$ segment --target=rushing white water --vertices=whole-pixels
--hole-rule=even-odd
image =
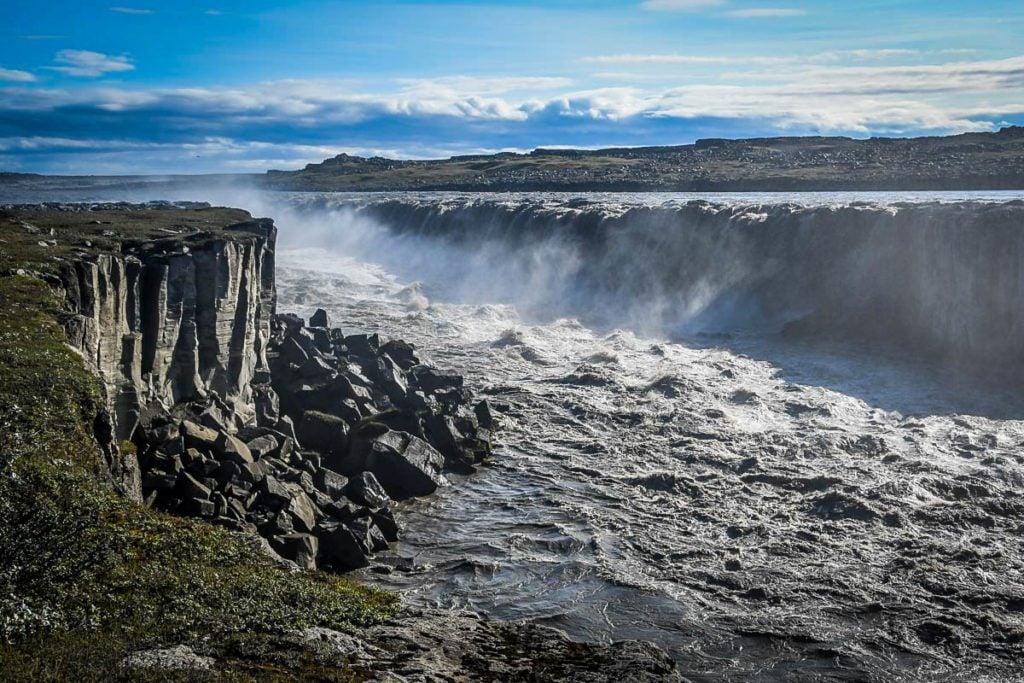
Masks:
[[[669,201],[656,205],[635,205],[618,199],[557,197],[342,198],[316,195],[298,198],[300,221],[317,225],[298,234],[304,244],[328,244],[342,252],[369,255],[404,277],[427,280],[447,301],[512,303],[533,319],[574,316],[597,328],[624,326],[640,332],[683,335],[749,332],[865,340],[944,360],[949,366],[999,370],[1000,375],[1024,367],[1024,225],[1024,203],[908,203],[805,206],[794,204],[715,204],[704,201]]]
[[[303,313],[325,303],[342,325],[413,340],[438,364],[464,371],[505,413],[501,452],[493,465],[401,510],[406,537],[366,578],[405,590],[406,599],[419,604],[472,607],[498,617],[539,619],[584,639],[647,638],[668,648],[691,679],[917,680],[943,674],[966,679],[984,672],[1010,674],[1023,653],[1024,511],[1018,493],[1024,481],[1024,405],[1018,391],[950,373],[944,358],[924,358],[914,348],[890,351],[871,334],[846,340],[783,337],[769,324],[748,325],[751,315],[721,316],[717,335],[682,329],[672,317],[636,315],[649,308],[643,301],[596,316],[594,306],[609,292],[601,282],[580,288],[580,272],[618,264],[620,277],[670,273],[639,260],[573,255],[574,242],[549,237],[559,224],[533,225],[538,210],[515,210],[513,221],[471,221],[450,215],[464,200],[401,199],[396,222],[392,197],[384,209],[365,210],[381,200],[328,197],[294,214],[296,243],[320,245],[283,250],[280,257],[281,307]],[[800,208],[747,207],[729,215],[764,214],[763,231]],[[929,212],[930,221],[906,224],[935,236],[935,206],[905,209]],[[996,260],[985,276],[1004,283]],[[407,212],[426,212],[429,221],[409,222]],[[870,217],[892,216],[890,209],[864,209]],[[501,198],[517,207],[529,198]]]
[[[319,195],[218,197],[199,193],[186,198],[237,204],[277,219],[281,230],[279,309],[306,314],[323,305],[340,325],[412,340],[437,364],[459,370],[503,412],[502,447],[491,465],[428,498],[401,505],[404,539],[363,576],[404,590],[405,600],[420,604],[472,607],[496,617],[540,619],[582,639],[646,638],[665,646],[692,680],[1015,680],[1024,649],[1024,399],[1017,388],[1020,368],[1022,194],[723,196],[699,205],[689,196],[569,195]]]

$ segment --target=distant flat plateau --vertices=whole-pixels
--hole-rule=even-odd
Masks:
[[[730,140],[704,139],[689,145],[588,150],[570,149],[538,149],[525,154],[509,152],[431,160],[406,160],[340,155],[298,170],[271,170],[264,174],[193,176],[47,176],[0,172],[1,189],[144,189],[191,184],[198,180],[214,185],[241,180],[264,189],[291,191],[323,191],[592,192],[772,192],[1024,190],[1024,127],[1008,127],[992,133],[971,133],[942,137],[852,139],[844,137],[779,137]]]

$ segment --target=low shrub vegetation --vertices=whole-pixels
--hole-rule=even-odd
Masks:
[[[134,650],[185,644],[199,652],[218,656],[218,665],[210,677],[240,680],[296,677],[296,665],[318,680],[350,680],[344,667],[324,667],[298,651],[287,657],[289,633],[315,625],[344,630],[390,617],[397,608],[395,596],[329,574],[280,570],[249,538],[198,522],[156,514],[121,497],[103,480],[103,465],[89,427],[101,404],[97,380],[84,368],[81,358],[65,344],[54,295],[42,280],[18,276],[0,276],[0,671],[4,680],[107,680],[118,677],[121,659]],[[165,671],[152,680],[174,680]]]

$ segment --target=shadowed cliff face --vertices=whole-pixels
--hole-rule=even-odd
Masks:
[[[68,265],[62,272],[70,312],[66,325],[71,343],[80,350],[104,381],[118,439],[128,438],[136,426],[142,408],[153,399],[167,406],[203,397],[211,390],[234,403],[236,411],[253,412],[250,382],[256,370],[266,367],[265,351],[274,304],[273,275],[273,251],[276,229],[268,219],[230,227],[238,233],[238,241],[214,239],[193,250],[186,248],[171,252],[145,252],[136,256],[112,255],[85,256]]]
[[[563,196],[350,198],[326,195],[296,199],[313,227],[305,243],[331,245],[341,240],[348,252],[382,263],[408,278],[444,284],[443,297],[460,302],[496,301],[515,304],[538,320],[574,315],[600,328],[622,327],[675,337],[753,333],[858,340],[902,349],[958,366],[1022,368],[1024,278],[1021,267],[1024,206],[1020,202],[939,204],[846,205],[805,207],[794,204],[728,205],[696,201],[645,207],[609,200],[568,199]]]
[[[118,206],[116,217],[81,204],[54,209],[26,209],[16,212],[26,229],[54,238],[50,249],[59,253],[59,279],[66,293],[64,322],[70,344],[81,352],[88,366],[102,379],[116,439],[129,439],[148,403],[157,402],[167,407],[216,393],[242,415],[253,414],[251,381],[256,371],[266,368],[265,350],[275,306],[274,251],[277,231],[271,219],[255,219],[243,211],[201,208],[190,211],[164,205]]]

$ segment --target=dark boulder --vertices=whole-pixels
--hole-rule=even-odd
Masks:
[[[390,542],[397,542],[401,531],[400,526],[389,508],[384,508],[375,511],[371,511],[370,515],[375,525],[380,531],[386,540]]]
[[[218,407],[211,405],[201,412],[195,420],[202,425],[217,432],[223,432],[228,430],[230,419]]]
[[[292,439],[297,445],[298,441],[295,428],[294,423],[291,417],[285,415],[274,425],[273,429],[278,432]]]
[[[156,452],[148,460],[148,466],[150,469],[172,473],[176,475],[184,469],[183,460],[179,455],[170,455],[164,452]]]
[[[230,460],[239,464],[246,464],[254,462],[252,454],[246,444],[236,437],[225,432],[219,434],[213,448],[215,455],[220,459],[225,459]]]
[[[279,348],[280,357],[286,362],[300,367],[306,363],[309,359],[309,355],[305,349],[298,343],[294,337],[289,337],[283,342]]]
[[[160,445],[177,438],[180,432],[179,426],[175,420],[166,414],[153,415],[148,421],[138,425],[135,432],[135,438],[136,442],[147,445]]]
[[[371,516],[367,513],[366,515],[358,516],[351,520],[347,523],[356,538],[361,542],[368,553],[379,552],[388,549],[389,543],[383,534],[375,525]]]
[[[402,369],[387,356],[383,356],[377,360],[376,374],[378,387],[390,400],[395,406],[402,406],[406,404],[409,390],[405,375]]]
[[[465,387],[453,388],[440,389],[434,392],[433,396],[444,408],[446,412],[453,413],[463,408],[473,400],[473,396],[472,391]]]
[[[240,466],[240,477],[253,484],[259,483],[271,472],[269,462],[262,460],[257,462],[244,464]]]
[[[322,491],[335,501],[344,496],[346,488],[350,481],[344,476],[325,468],[319,468],[312,477],[316,488]]]
[[[372,397],[369,391],[363,387],[353,384],[349,378],[344,375],[340,375],[327,381],[317,382],[302,386],[294,392],[294,407],[299,412],[311,410],[342,416],[350,414],[354,411],[357,415],[361,413],[361,407],[367,407],[372,405]]]
[[[304,320],[299,316],[294,314],[287,313],[274,315],[274,323],[276,328],[281,330],[287,335],[292,335],[298,333],[304,326]]]
[[[314,328],[330,328],[330,318],[326,310],[319,307],[309,319],[309,327]]]
[[[394,409],[372,415],[366,421],[381,424],[386,426],[391,430],[410,433],[421,438],[425,438],[425,434],[423,424],[421,418],[415,412]]]
[[[337,569],[345,571],[362,568],[369,565],[366,548],[363,541],[356,536],[350,528],[340,524],[332,529],[323,531],[320,535],[320,554],[327,562]]]
[[[380,341],[378,335],[354,334],[345,337],[345,345],[351,355],[366,357],[376,356],[380,349]]]
[[[210,498],[212,492],[210,487],[207,486],[195,477],[187,472],[183,472],[178,476],[176,489],[182,497],[187,499],[192,498],[206,500]]]
[[[434,414],[425,419],[425,427],[429,443],[439,450],[444,458],[445,467],[458,472],[467,473],[474,472],[475,454],[464,446],[466,437],[458,428],[454,419],[450,416]]]
[[[318,356],[312,356],[299,368],[298,372],[299,376],[306,380],[313,382],[320,382],[330,380],[336,374],[336,370],[322,358]]]
[[[261,527],[261,533],[266,537],[271,537],[277,535],[285,535],[294,533],[294,528],[291,515],[283,511],[281,511],[268,518],[266,522]]]
[[[280,418],[280,401],[275,391],[267,386],[259,386],[254,389],[254,403],[256,411],[256,416],[257,424],[261,426],[273,426]]]
[[[342,453],[348,449],[348,436],[349,428],[345,421],[335,416],[312,410],[303,413],[298,432],[299,440],[304,447],[319,451],[326,454]]]
[[[399,500],[430,495],[439,487],[447,483],[441,472],[444,465],[444,457],[437,450],[421,439],[401,432],[392,432],[388,435],[400,435],[400,438],[378,438],[366,458],[365,465],[366,469],[373,473],[391,498]]]
[[[450,389],[457,389],[463,387],[463,377],[456,372],[443,370],[424,365],[413,366],[409,372],[415,386],[427,393],[434,393],[441,390]]]
[[[214,430],[203,426],[195,422],[188,420],[183,420],[180,425],[180,430],[187,448],[195,448],[200,451],[209,452],[213,450],[218,438],[218,433]]]
[[[315,528],[318,515],[318,511],[313,503],[303,490],[292,490],[292,495],[291,499],[285,508],[286,512],[291,515],[294,527],[299,530],[309,532]]]
[[[201,498],[186,498],[181,504],[178,511],[188,515],[203,517],[213,517],[215,514],[215,507],[213,502],[209,500]]]
[[[218,483],[218,487],[222,488],[233,481],[243,481],[242,469],[240,465],[231,461],[219,462],[217,468],[212,474]]]
[[[335,471],[348,475],[364,470],[366,456],[376,440],[391,431],[387,425],[369,420],[365,420],[360,422],[350,434],[349,443],[349,450],[346,457],[330,464]]]
[[[329,331],[321,328],[316,328],[311,330],[313,337],[315,347],[321,354],[333,354],[333,342]]]
[[[293,491],[286,483],[281,481],[275,476],[267,475],[260,483],[259,494],[260,504],[277,510],[291,502]]]
[[[278,441],[272,434],[266,434],[248,441],[246,445],[250,452],[253,458],[257,460],[265,456],[272,454],[281,447]]]
[[[390,498],[372,472],[363,472],[350,479],[344,492],[347,497],[358,504],[373,508],[385,508],[390,502]]]
[[[496,419],[493,408],[487,399],[483,399],[474,407],[474,413],[480,426],[486,429],[494,429],[497,425]]]
[[[177,483],[178,475],[173,472],[154,470],[150,470],[143,475],[142,482],[142,487],[144,492],[155,491],[170,491],[174,489]]]
[[[416,354],[414,345],[400,340],[391,340],[380,347],[380,352],[392,358],[402,369],[406,371],[415,366],[420,364],[420,361]]]
[[[292,533],[270,537],[270,543],[272,548],[283,557],[294,562],[302,569],[313,570],[317,569],[316,560],[319,550],[319,541],[315,535],[304,533]]]

